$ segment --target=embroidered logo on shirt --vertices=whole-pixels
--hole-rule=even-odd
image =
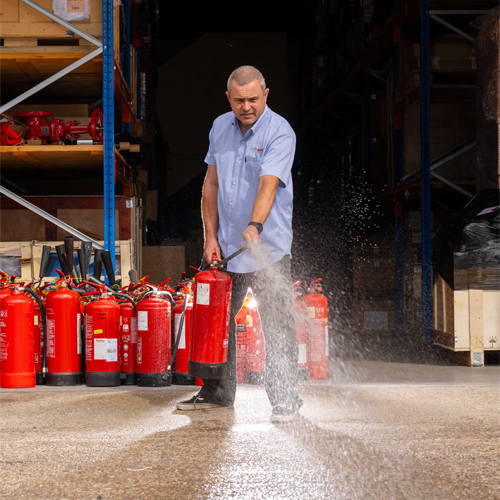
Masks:
[[[258,155],[262,155],[263,151],[263,149],[259,148],[258,148],[253,147],[249,149],[254,153],[257,153]]]

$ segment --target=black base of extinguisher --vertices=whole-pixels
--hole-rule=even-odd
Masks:
[[[255,385],[260,385],[264,384],[265,375],[264,372],[248,372],[247,374],[247,378],[248,384]]]
[[[174,372],[173,375],[173,384],[176,385],[196,385],[196,379],[188,374],[184,373],[178,373]]]
[[[165,381],[163,377],[166,374],[162,373],[138,373],[136,378],[138,386],[147,387],[163,387],[171,385],[171,377],[169,377]]]
[[[307,381],[309,378],[309,373],[307,368],[305,369],[299,369],[298,372],[298,380],[301,381]]]
[[[86,371],[86,385],[89,387],[108,387],[119,386],[121,385],[120,378],[120,372],[90,372]]]
[[[45,385],[46,382],[44,377],[42,373],[36,373],[36,385]]]
[[[75,373],[46,373],[46,385],[51,386],[72,386],[81,385],[81,372]]]
[[[226,376],[227,367],[227,363],[213,364],[209,364],[201,363],[190,360],[188,362],[188,372],[191,376],[200,378],[205,379],[217,379],[222,378]]]
[[[124,372],[120,373],[121,385],[136,385],[137,381],[136,380],[136,373],[128,372]]]

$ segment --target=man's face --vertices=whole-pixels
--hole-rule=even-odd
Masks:
[[[230,103],[233,112],[245,128],[251,128],[264,112],[269,88],[263,93],[257,79],[248,84],[240,86],[233,80],[231,84],[231,92],[226,94]]]

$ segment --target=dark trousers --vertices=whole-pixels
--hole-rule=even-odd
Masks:
[[[226,377],[219,379],[203,379],[204,384],[199,393],[206,401],[230,407],[234,402],[237,383],[235,317],[242,305],[249,287],[253,291],[260,316],[265,342],[265,389],[272,406],[283,405],[296,409],[300,408],[302,401],[297,393],[298,363],[298,352],[292,304],[292,285],[290,271],[290,257],[286,255],[283,259],[264,269],[250,273],[228,273],[233,279],[227,367]]]

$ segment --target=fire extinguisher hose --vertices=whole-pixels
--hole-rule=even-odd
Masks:
[[[113,295],[118,298],[127,300],[131,303],[134,308],[135,312],[137,312],[137,307],[135,301],[129,296],[125,294],[122,294],[113,292]]]
[[[39,306],[42,318],[43,328],[43,366],[42,370],[44,378],[46,376],[47,364],[47,335],[46,316],[45,309],[43,303],[41,299],[31,288],[27,287],[21,287],[20,290],[28,293],[35,299]]]

